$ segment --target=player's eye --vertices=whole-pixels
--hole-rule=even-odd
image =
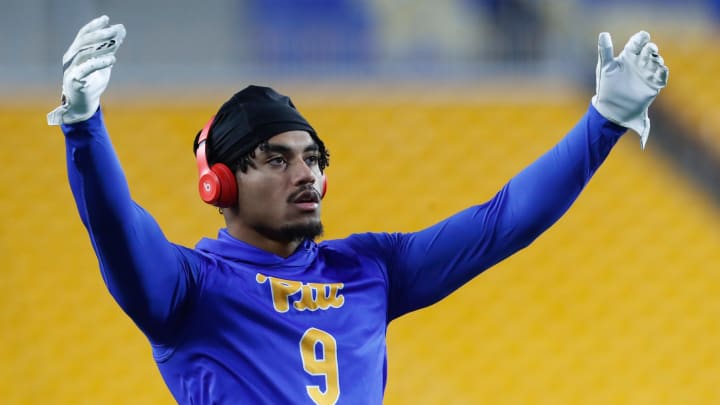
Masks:
[[[312,156],[307,156],[305,159],[306,164],[309,166],[316,166],[319,162],[319,156],[315,155],[310,155]]]
[[[271,166],[279,167],[285,165],[286,161],[283,157],[277,156],[276,157],[272,157],[267,160],[267,163]]]

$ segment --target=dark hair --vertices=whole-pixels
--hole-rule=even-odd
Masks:
[[[226,162],[225,164],[234,172],[240,171],[246,173],[249,167],[255,167],[253,160],[256,156],[255,152],[258,147],[263,150],[268,146],[268,141],[266,140],[255,144],[250,151],[242,155],[237,159],[232,162]],[[317,139],[313,138],[319,146],[319,156],[318,165],[321,172],[324,172],[325,168],[329,166],[329,160],[330,156],[329,152],[323,143]]]

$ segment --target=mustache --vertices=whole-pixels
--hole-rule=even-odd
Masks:
[[[295,192],[290,195],[287,200],[288,203],[292,203],[298,200],[303,194],[310,193],[312,194],[314,200],[319,202],[321,198],[320,193],[316,190],[312,184],[307,184],[309,185],[302,186]]]

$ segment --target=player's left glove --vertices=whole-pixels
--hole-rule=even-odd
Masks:
[[[614,57],[612,40],[609,33],[604,32],[599,35],[598,46],[598,61],[596,71],[596,93],[592,99],[592,103],[602,116],[620,125],[633,130],[640,135],[642,148],[644,148],[648,138],[650,129],[650,122],[647,110],[662,88],[666,87],[669,71],[662,58],[658,53],[658,47],[650,41],[650,35],[644,31],[640,31],[631,37],[618,57]]]
[[[75,39],[63,56],[63,71],[62,104],[48,114],[47,119],[49,125],[69,124],[83,121],[89,118],[97,111],[100,101],[100,97],[108,85],[112,67],[115,62],[115,53],[125,38],[126,32],[123,24],[109,25],[109,20],[107,16],[101,16],[91,21],[80,29]]]

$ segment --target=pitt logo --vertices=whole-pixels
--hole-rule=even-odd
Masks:
[[[278,313],[286,313],[290,308],[290,303],[297,311],[302,311],[306,310],[313,311],[320,309],[325,311],[329,308],[339,308],[343,306],[344,302],[344,296],[338,293],[344,287],[344,283],[305,283],[298,281],[281,279],[274,277],[269,277],[259,273],[256,276],[256,281],[260,284],[267,282],[270,284],[274,308]],[[301,293],[299,297],[291,297],[297,293]]]

